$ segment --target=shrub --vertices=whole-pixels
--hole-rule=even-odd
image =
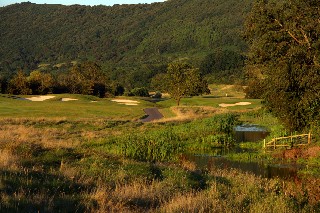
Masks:
[[[147,89],[144,87],[140,88],[135,88],[131,90],[131,92],[133,95],[133,96],[148,97],[149,97],[149,93]]]
[[[169,130],[160,130],[162,131],[157,131],[149,133],[144,135],[132,134],[125,135],[124,137],[118,138],[117,143],[120,144],[120,151],[124,156],[138,160],[143,161],[147,161],[151,162],[158,161],[173,160],[177,155],[183,151],[183,146],[180,137],[176,134]]]

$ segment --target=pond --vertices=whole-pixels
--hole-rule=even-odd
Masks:
[[[217,168],[224,169],[238,169],[245,172],[249,172],[261,177],[266,178],[275,178],[277,177],[283,179],[294,179],[298,177],[298,171],[303,168],[301,165],[293,164],[288,164],[280,162],[272,165],[268,163],[263,161],[257,162],[251,162],[233,161],[225,157],[227,154],[238,153],[242,153],[244,152],[249,153],[254,151],[249,149],[244,149],[235,147],[230,149],[228,148],[218,148],[210,150],[210,154],[204,153],[199,153],[185,154],[184,157],[188,160],[195,163],[198,169],[205,169],[210,171]],[[245,124],[234,127],[234,137],[237,142],[255,142],[260,141],[266,138],[270,133],[266,128],[258,125],[250,124]]]
[[[235,127],[234,130],[234,135],[236,142],[252,142],[259,141],[267,137],[270,133],[266,128],[261,126],[250,124],[246,124],[244,125],[240,125]]]
[[[185,155],[186,159],[195,163],[198,169],[205,169],[210,171],[217,168],[222,169],[232,169],[230,168],[238,169],[245,172],[249,172],[261,177],[266,178],[274,178],[276,177],[284,179],[295,179],[298,175],[298,170],[301,169],[301,166],[293,164],[277,164],[271,165],[261,162],[245,162],[233,161],[221,156],[216,156],[201,154],[189,154]]]

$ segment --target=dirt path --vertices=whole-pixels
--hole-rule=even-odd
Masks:
[[[144,112],[149,116],[145,117],[147,118],[141,119],[141,122],[149,122],[163,118],[164,116],[159,112],[158,108],[146,108],[145,110],[144,108]]]

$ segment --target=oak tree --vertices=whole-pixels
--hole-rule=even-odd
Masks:
[[[263,87],[263,98],[265,99],[266,105],[284,124],[290,131],[301,130],[307,127],[320,116],[320,18],[320,1],[316,0],[257,0],[246,22],[246,37],[250,46],[248,66],[258,69],[263,77],[259,78]]]
[[[176,101],[178,106],[179,106],[181,98],[185,96],[194,96],[203,94],[209,92],[208,85],[206,81],[202,77],[199,70],[186,63],[178,62],[174,62],[169,64],[167,69],[167,73],[164,80],[166,86],[166,90]]]

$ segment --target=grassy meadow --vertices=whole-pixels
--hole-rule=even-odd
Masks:
[[[7,212],[317,212],[320,207],[319,197],[320,181],[314,177],[293,180],[267,179],[233,169],[218,169],[205,170],[197,168],[194,162],[188,161],[183,155],[186,151],[207,150],[233,143],[231,132],[234,125],[241,122],[259,121],[270,125],[277,124],[276,120],[262,110],[254,111],[260,107],[260,100],[245,100],[240,95],[231,97],[233,92],[229,90],[230,98],[214,93],[207,97],[184,98],[180,107],[176,107],[174,101],[166,99],[156,104],[136,99],[140,103],[135,106],[120,105],[108,99],[99,99],[89,96],[63,94],[42,102],[36,102],[13,99],[7,95],[0,95],[0,212]],[[143,108],[158,106],[166,116],[161,122],[142,123],[138,120],[144,115]],[[232,109],[218,107],[219,103],[233,103],[240,101],[248,101],[254,104]],[[65,102],[60,100],[65,97],[79,100]]]

